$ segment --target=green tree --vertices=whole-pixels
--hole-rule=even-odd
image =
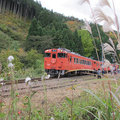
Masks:
[[[84,50],[84,54],[86,57],[90,57],[92,53],[94,46],[93,45],[93,41],[89,32],[85,30],[81,30],[81,35],[82,43]]]
[[[56,31],[56,33],[53,39],[53,43],[55,48],[62,47],[64,46],[63,37],[61,34],[61,30],[57,30],[59,31]]]
[[[18,57],[18,52],[16,52],[13,50],[7,49],[9,50],[2,50],[0,54],[0,59],[1,57],[0,62],[2,65],[2,69],[6,70],[7,68],[8,70],[7,64],[8,66],[8,62],[7,58],[11,55],[15,58],[14,59],[12,62],[14,65],[14,70],[18,70],[23,68],[24,64],[20,62],[19,55]]]
[[[101,44],[98,33],[96,26],[96,25],[91,23],[90,25],[92,29],[93,37],[94,37],[97,49],[100,60],[102,60],[102,49]],[[102,26],[98,25],[99,31],[100,31],[101,39],[103,44],[106,43],[108,43],[109,38],[102,30]],[[94,53],[96,53],[94,48],[94,51],[92,53],[93,58],[97,60],[97,55]],[[106,58],[110,60],[111,59],[111,55],[107,55]]]
[[[103,27],[99,25],[98,26],[100,32],[101,38],[103,43],[107,43],[109,38],[102,30],[101,28]],[[94,37],[99,39],[98,31],[97,30],[96,25],[91,23],[90,25],[92,29],[92,32]]]
[[[83,56],[84,56],[84,51],[83,44],[81,38],[81,36],[79,36],[78,39],[78,53]]]
[[[43,36],[44,34],[44,32],[41,26],[39,26],[38,29],[38,34],[39,36]]]
[[[37,23],[37,19],[34,17],[32,21],[28,32],[28,36],[37,36],[38,34],[38,28]]]
[[[25,58],[27,64],[26,65],[27,68],[31,67],[36,68],[36,64],[37,60],[42,60],[43,59],[43,55],[38,53],[37,50],[35,50],[31,49],[26,56],[26,60]]]
[[[52,38],[49,36],[29,36],[25,42],[24,44],[25,48],[26,51],[30,51],[32,49],[36,50],[40,53],[44,53],[44,50],[47,49],[52,48],[53,44],[52,42]]]
[[[45,9],[44,9],[40,12],[39,17],[39,21],[41,22],[41,26],[44,27],[45,27],[51,23],[53,22],[54,18],[54,14],[49,11]]]
[[[75,43],[73,47],[74,47],[74,52],[78,53],[79,48],[78,45],[79,47],[78,40],[78,33],[76,29],[73,33],[73,39],[74,43]]]
[[[65,48],[66,48],[72,51],[73,49],[74,51],[74,46],[73,35],[71,30],[67,28],[65,28],[61,31],[62,37],[63,35],[63,40]]]
[[[56,30],[53,28],[52,27],[50,35],[51,35],[53,38],[56,33]]]

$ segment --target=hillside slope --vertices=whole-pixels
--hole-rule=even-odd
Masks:
[[[24,22],[23,20],[17,19],[17,18],[14,14],[14,16],[11,14],[7,12],[4,14],[0,14],[0,30],[6,34],[14,40],[21,41],[25,40],[26,36],[27,36],[29,27],[31,22],[29,21]]]

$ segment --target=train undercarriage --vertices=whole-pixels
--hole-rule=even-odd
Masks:
[[[62,76],[70,76],[77,75],[82,76],[80,75],[94,74],[94,71],[92,70],[70,70],[72,71],[65,70],[61,70],[49,69],[45,69],[45,71],[47,74],[51,74],[49,75],[53,77]]]

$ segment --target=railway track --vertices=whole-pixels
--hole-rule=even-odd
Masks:
[[[18,84],[14,84],[14,88],[17,93],[22,94],[26,93],[27,90],[31,89],[31,90],[36,92],[39,91],[47,90],[52,89],[56,89],[68,86],[71,86],[79,84],[84,81],[96,79],[95,78],[92,74],[92,76],[90,75],[86,75],[88,76],[78,76],[66,78],[62,78],[58,81],[56,78],[48,80],[42,81],[41,82],[41,78],[32,78],[32,79],[29,85],[26,86],[25,79],[17,80],[19,81],[14,83],[20,83]],[[10,81],[6,83],[7,84],[1,87],[3,87],[1,93],[2,93],[1,95],[2,97],[6,97],[10,96],[11,85],[10,84],[11,82]]]
[[[3,83],[6,85],[10,85],[12,81],[13,83],[13,81],[9,80],[2,80],[4,81],[0,81],[0,84]],[[24,79],[14,80],[14,83],[15,84],[21,83],[25,83],[25,77]],[[38,80],[36,81],[42,81],[41,77],[36,77],[38,78],[31,78],[31,82]],[[93,74],[88,73],[85,73],[86,75],[91,75]],[[54,79],[58,79],[56,78],[50,78],[47,80]],[[63,78],[65,77],[60,77]],[[84,74],[84,73],[83,73],[83,74]]]
[[[25,79],[21,79],[17,80],[14,80],[14,84],[23,83],[25,83]],[[10,80],[2,80],[4,81],[0,81],[0,83],[4,83],[6,85],[10,85],[12,81]],[[31,80],[32,82],[36,80],[41,81],[41,78],[31,78]]]

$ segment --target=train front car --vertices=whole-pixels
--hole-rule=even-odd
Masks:
[[[60,73],[61,75],[65,75],[63,74],[67,71],[68,65],[68,60],[67,55],[68,57],[68,52],[64,50],[60,49],[50,49],[45,51],[44,61],[44,65],[45,71],[47,74],[54,75],[58,75]]]

